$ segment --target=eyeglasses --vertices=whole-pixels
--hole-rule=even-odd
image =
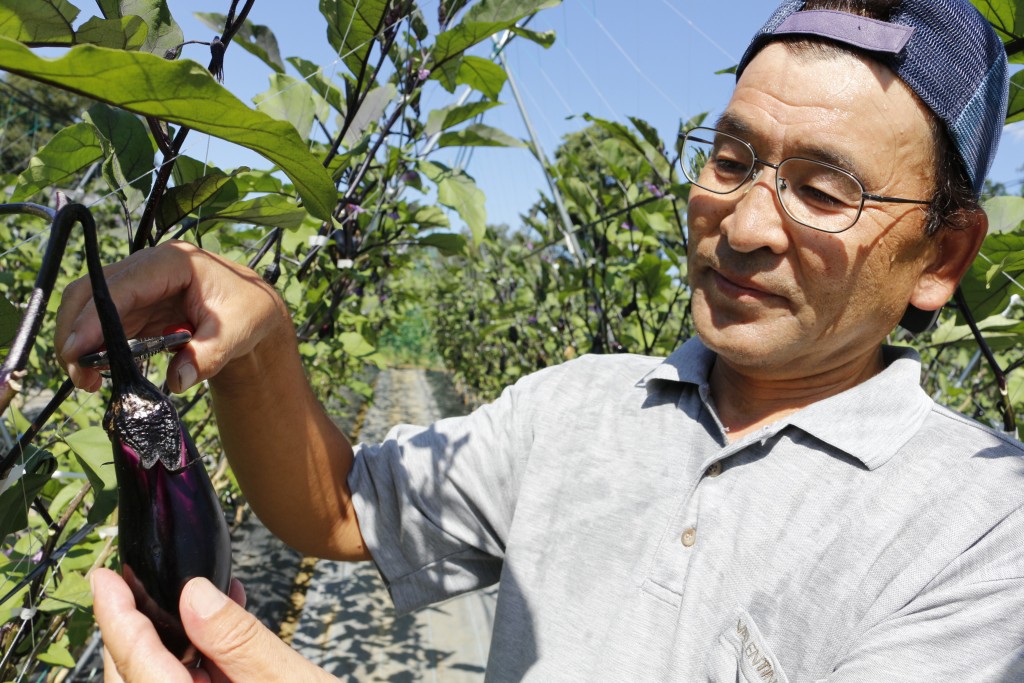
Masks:
[[[867,193],[863,184],[852,174],[829,163],[798,157],[791,157],[774,164],[757,158],[754,148],[742,139],[715,129],[700,127],[691,130],[684,135],[680,162],[684,175],[694,185],[717,194],[729,194],[743,186],[748,180],[756,181],[762,170],[758,166],[774,168],[776,172],[776,190],[780,202],[789,217],[806,227],[829,233],[840,233],[852,227],[858,220],[866,199],[880,202],[928,205],[930,201],[883,196]]]

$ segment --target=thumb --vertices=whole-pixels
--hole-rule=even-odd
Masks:
[[[205,578],[197,578],[190,581],[182,591],[179,608],[182,621],[190,640],[203,654],[228,680],[236,682],[276,681],[289,682],[337,681],[338,680],[299,655],[240,606],[230,599]]]

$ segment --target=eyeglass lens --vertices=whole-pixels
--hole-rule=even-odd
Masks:
[[[794,157],[783,161],[777,168],[776,189],[783,208],[794,220],[816,229],[831,232],[839,232],[852,226],[859,216],[863,201],[863,187],[855,177],[835,167],[813,160]],[[685,137],[680,161],[684,174],[694,184],[708,191],[720,194],[728,194],[738,189],[746,183],[758,162],[751,147],[739,138],[713,129],[698,128],[689,132]]]

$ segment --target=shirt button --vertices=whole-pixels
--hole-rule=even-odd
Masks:
[[[681,537],[682,544],[686,547],[691,547],[695,544],[696,538],[696,528],[690,527],[684,531]]]
[[[720,461],[711,465],[706,471],[706,477],[716,477],[721,474],[723,468]]]

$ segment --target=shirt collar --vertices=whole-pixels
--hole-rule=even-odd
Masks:
[[[920,387],[920,362],[918,354],[911,348],[885,346],[882,350],[886,367],[880,373],[855,387],[806,407],[782,420],[774,426],[773,433],[791,425],[855,458],[871,471],[885,464],[918,431],[932,408],[933,402]],[[643,387],[656,380],[693,384],[699,389],[708,385],[708,376],[716,356],[695,335],[640,380],[638,386]]]

